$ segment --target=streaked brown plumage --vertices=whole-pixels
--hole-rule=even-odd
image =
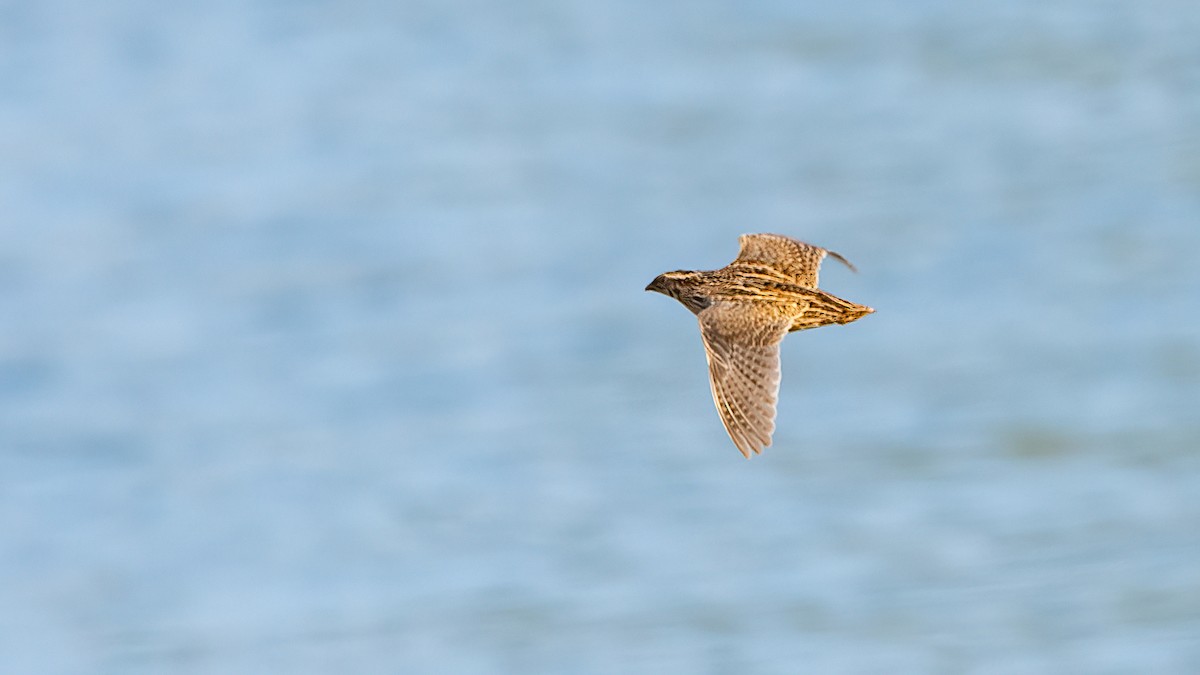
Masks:
[[[871,308],[844,300],[817,288],[819,264],[827,254],[854,269],[840,254],[774,233],[741,235],[739,256],[726,267],[713,271],[678,271],[661,274],[645,288],[675,298],[697,316],[706,353],[714,402],[726,429],[738,450],[748,458],[771,444],[780,378],[779,345],[786,333],[831,324],[847,324],[875,311]]]

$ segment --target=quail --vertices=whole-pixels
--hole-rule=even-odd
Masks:
[[[875,311],[871,308],[842,299],[817,288],[820,262],[829,255],[854,270],[853,265],[837,253],[778,234],[741,235],[738,258],[724,268],[712,271],[677,271],[660,274],[645,288],[675,298],[697,316],[707,359],[713,399],[724,426],[737,449],[747,458],[771,444],[780,378],[779,344],[787,333],[836,323],[845,325]]]

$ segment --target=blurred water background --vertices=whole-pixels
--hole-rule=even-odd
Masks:
[[[1186,0],[851,3],[565,2],[90,2],[0,3],[0,672],[22,673],[1198,673],[1200,664],[1200,5]],[[735,256],[738,233],[782,232],[841,251],[862,271],[826,266],[823,287],[879,311],[854,324],[791,335],[786,342],[776,444],[751,462],[738,456],[713,411],[696,323],[679,304],[641,289],[662,270],[721,267]]]

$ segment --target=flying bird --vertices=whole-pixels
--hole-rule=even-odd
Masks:
[[[747,458],[771,444],[780,379],[779,345],[787,333],[836,323],[845,325],[875,311],[871,308],[845,300],[817,288],[819,264],[828,254],[855,271],[854,266],[837,253],[781,235],[773,234],[749,234],[739,237],[740,251],[736,259],[724,268],[712,271],[677,271],[660,274],[645,288],[675,298],[697,316],[708,363],[712,396],[724,426],[737,449]]]

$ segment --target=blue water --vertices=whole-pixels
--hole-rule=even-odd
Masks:
[[[0,673],[1198,673],[1200,666],[1200,8],[1193,2],[842,3],[356,2],[50,2],[0,4],[0,553]],[[641,288],[662,270],[721,267],[735,255],[738,233],[779,231],[841,251],[861,269],[825,268],[825,289],[878,310],[859,322],[789,336],[774,446],[750,462],[735,452],[712,407],[697,326],[682,306]]]

